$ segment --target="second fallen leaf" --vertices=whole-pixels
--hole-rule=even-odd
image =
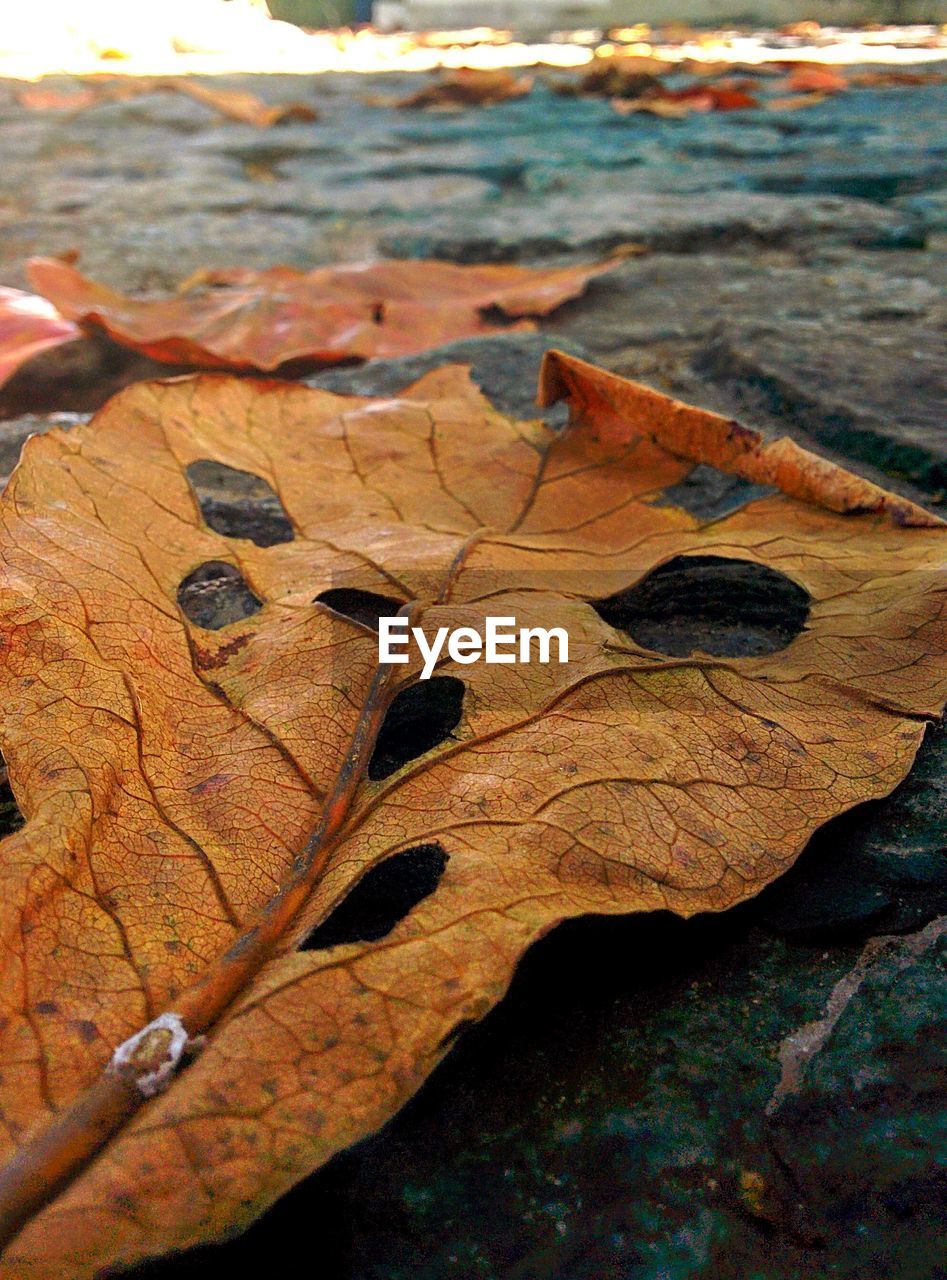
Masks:
[[[453,340],[492,333],[503,326],[483,314],[494,307],[521,327],[532,328],[530,317],[543,316],[583,292],[589,280],[617,265],[617,257],[603,263],[546,269],[509,265],[463,266],[445,262],[388,260],[303,271],[281,266],[258,271],[240,268],[197,273],[176,295],[147,298],[127,296],[86,278],[71,265],[57,259],[34,258],[27,269],[34,288],[72,321],[103,330],[119,343],[160,361],[201,367],[274,370],[293,359],[332,364],[345,360],[404,356]]]

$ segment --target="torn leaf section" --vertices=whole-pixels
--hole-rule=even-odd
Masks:
[[[787,437],[767,442],[758,432],[713,412],[679,402],[639,383],[635,383],[556,350],[548,352],[541,371],[538,398],[543,408],[566,400],[574,421],[594,422],[603,439],[630,441],[636,437],[649,439],[677,457],[711,465],[751,482],[778,488],[784,494],[840,513],[853,514],[883,513],[895,525],[930,527],[942,525],[943,521],[915,504],[805,450]]]

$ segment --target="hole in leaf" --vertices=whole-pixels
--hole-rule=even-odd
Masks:
[[[743,560],[706,555],[674,557],[631,588],[601,600],[590,602],[600,616],[644,648],[681,658],[699,650],[716,656],[745,657],[773,653],[787,646],[806,626],[811,598],[803,588],[776,569]]]
[[[400,599],[373,592],[351,588],[331,588],[322,592],[314,598],[313,603],[323,603],[335,612],[345,616],[374,630],[378,630],[380,617],[394,617],[406,602]]]
[[[5,836],[19,829],[24,824],[24,817],[20,810],[10,785],[7,767],[4,758],[0,755],[0,837]]]
[[[371,310],[372,320],[374,324],[378,325],[382,324],[385,318],[385,303],[382,301],[377,301],[372,304]]]
[[[233,565],[220,561],[206,561],[181,580],[177,596],[178,605],[189,620],[203,629],[216,630],[255,614],[262,608],[262,603],[250,589],[239,570]]]
[[[369,870],[322,924],[316,927],[302,943],[300,950],[313,950],[360,941],[375,941],[387,935],[423,900],[436,890],[448,862],[448,856],[439,843],[418,845],[396,854]]]
[[[369,780],[377,781],[388,777],[409,761],[422,755],[448,738],[461,719],[465,685],[463,681],[453,676],[441,676],[418,682],[399,692],[392,702],[383,721],[368,768]]]
[[[257,475],[208,459],[201,459],[190,464],[186,470],[187,477],[198,500],[202,516],[209,527],[226,536],[247,539],[263,547],[293,541],[294,531],[278,496],[269,483]]]

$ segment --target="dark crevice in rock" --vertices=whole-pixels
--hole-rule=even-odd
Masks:
[[[503,195],[526,193],[530,190],[528,178],[529,168],[525,161],[513,162],[492,162],[486,157],[474,166],[412,162],[375,169],[368,175],[353,175],[349,182],[357,182],[367,176],[379,181],[401,181],[407,178],[419,178],[434,179],[447,177],[468,178],[477,178],[493,185]]]
[[[201,459],[190,464],[186,470],[188,480],[198,500],[203,518],[210,527],[225,536],[248,539],[258,546],[265,547],[293,541],[294,531],[278,496],[267,481],[255,474],[236,469],[216,461]]]
[[[334,611],[374,630],[378,629],[380,617],[395,617],[406,601],[379,593],[353,588],[331,588],[322,592],[314,598],[313,603],[322,603]]]
[[[301,945],[300,950],[317,950],[353,942],[378,940],[386,936],[422,901],[435,891],[447,866],[448,856],[438,842],[413,847],[396,854],[370,869],[326,919],[312,931]]]
[[[182,580],[177,593],[177,603],[187,618],[196,625],[206,630],[216,630],[253,615],[262,608],[262,603],[249,587],[239,570],[231,564],[220,561],[207,561],[196,568]]]
[[[750,189],[764,194],[818,196],[830,195],[886,203],[898,197],[937,188],[943,181],[943,172],[938,167],[917,173],[858,172],[846,172],[767,174],[757,176],[748,183]]]
[[[607,598],[589,602],[604,621],[624,632],[644,648],[680,658],[699,651],[722,657],[747,657],[775,652],[787,646],[805,627],[811,599],[805,590],[781,572],[752,562],[710,555],[674,557],[631,587]]]
[[[369,780],[376,781],[385,779],[411,760],[417,758],[449,738],[461,719],[465,686],[463,681],[453,676],[437,676],[418,682],[401,691],[393,700],[382,724],[368,769]]]

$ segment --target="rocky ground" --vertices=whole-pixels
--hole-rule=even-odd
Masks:
[[[365,104],[362,95],[404,93],[411,79],[233,80],[274,102],[301,97],[321,109],[321,120],[262,131],[216,120],[197,102],[165,94],[99,106],[74,117],[25,111],[9,82],[0,87],[0,283],[24,287],[23,258],[75,249],[90,274],[125,289],[166,288],[200,266],[312,264],[381,253],[472,261],[574,262],[632,242],[649,246],[552,318],[540,333],[459,344],[428,357],[311,375],[332,388],[386,392],[448,356],[470,360],[483,386],[510,410],[529,414],[540,352],[552,343],[811,447],[940,510],[947,484],[947,441],[936,413],[944,408],[945,87],[850,92],[800,112],[695,116],[683,122],[614,115],[606,102],[554,97],[546,89],[492,110],[422,116]],[[792,873],[744,909],[685,924],[667,917],[581,922],[559,930],[527,958],[504,1005],[465,1037],[415,1101],[383,1132],[300,1187],[239,1242],[144,1269],[142,1277],[226,1276],[235,1266],[300,1264],[327,1280],[747,1280],[930,1280],[945,1276],[947,1185],[943,1169],[945,985],[939,979],[947,921],[947,735],[932,729],[910,778],[888,800],[863,807],[826,828]],[[166,370],[102,342],[40,356],[0,392],[0,472],[7,474],[28,431],[79,419],[126,381]],[[713,476],[694,476],[695,501],[716,501]]]

